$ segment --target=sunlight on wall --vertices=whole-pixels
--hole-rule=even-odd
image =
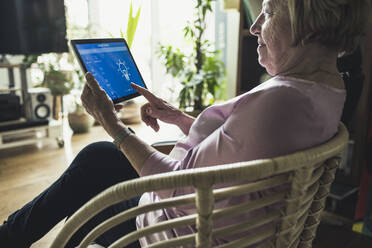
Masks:
[[[88,9],[87,0],[66,0],[64,1],[66,8],[67,16],[68,20],[67,21],[74,24],[84,27],[88,26]]]

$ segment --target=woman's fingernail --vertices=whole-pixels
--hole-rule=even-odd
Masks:
[[[89,80],[90,80],[94,77],[93,76],[89,71],[86,75],[86,79]]]

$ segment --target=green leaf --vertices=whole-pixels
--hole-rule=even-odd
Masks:
[[[187,21],[187,25],[183,29],[184,37],[188,42],[192,42],[193,50],[186,54],[179,49],[171,46],[164,46],[160,44],[159,48],[156,53],[165,67],[167,72],[173,76],[171,77],[177,78],[179,83],[182,87],[179,96],[179,100],[180,108],[184,109],[188,107],[201,108],[207,104],[212,104],[216,99],[224,96],[226,87],[225,70],[223,62],[219,59],[219,52],[214,48],[214,44],[208,40],[204,38],[203,34],[207,26],[206,17],[209,11],[213,11],[211,3],[216,0],[195,0],[196,4],[195,11],[195,19],[191,21]]]
[[[140,6],[134,18],[133,15],[133,3],[131,0],[129,16],[128,15],[127,33],[127,41],[129,48],[131,47],[134,37],[137,27],[139,18],[140,16],[141,8]]]
[[[203,17],[205,17],[206,16],[207,8],[208,7],[203,7],[202,10]]]

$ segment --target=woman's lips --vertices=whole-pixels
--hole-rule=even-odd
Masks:
[[[257,51],[260,55],[261,53],[262,52],[265,50],[266,45],[262,44],[258,44]]]
[[[266,46],[262,41],[262,40],[259,39],[258,42],[258,46],[261,47]]]

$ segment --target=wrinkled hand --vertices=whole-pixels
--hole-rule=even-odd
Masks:
[[[121,108],[121,105],[114,105],[112,101],[103,89],[99,85],[92,74],[88,72],[85,76],[87,81],[85,85],[81,96],[81,100],[84,107],[89,114],[94,117],[94,119],[100,123],[111,136],[116,135],[115,130],[119,121],[117,117],[115,112]]]
[[[147,125],[154,129],[156,132],[159,131],[160,127],[157,120],[160,120],[167,123],[174,124],[178,125],[179,118],[183,113],[178,109],[174,107],[162,99],[156,96],[146,89],[133,83],[130,84],[134,89],[148,100],[148,103],[147,103],[141,107],[141,117],[143,122]]]

